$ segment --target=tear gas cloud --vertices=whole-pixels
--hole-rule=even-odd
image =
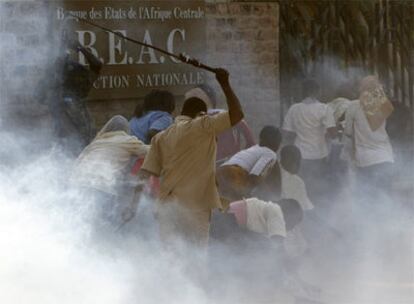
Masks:
[[[132,233],[119,237],[109,237],[111,245],[96,242],[92,227],[94,212],[93,203],[86,201],[78,191],[68,188],[67,182],[73,162],[51,139],[51,124],[47,117],[47,104],[38,98],[53,78],[53,65],[60,54],[58,33],[50,32],[48,20],[50,16],[49,3],[45,2],[30,6],[30,2],[2,1],[0,5],[1,108],[0,155],[0,238],[1,242],[0,267],[0,293],[2,303],[136,303],[137,299],[147,303],[173,302],[184,303],[205,302],[203,292],[182,273],[179,264],[171,262],[167,255],[163,256],[150,240],[144,241]],[[179,292],[181,286],[185,286],[185,291]],[[36,32],[36,36],[24,35]],[[146,210],[144,201],[141,210]]]
[[[48,73],[59,53],[52,50],[57,38],[46,38],[30,48],[25,47],[27,41],[20,39],[21,28],[2,22],[0,30],[1,80],[0,183],[0,296],[3,303],[18,304],[71,303],[106,303],[111,304],[150,303],[233,303],[243,292],[237,287],[249,285],[249,291],[270,289],[283,290],[284,284],[263,287],[265,282],[242,277],[236,272],[209,279],[221,286],[219,295],[201,286],[202,274],[191,273],[181,259],[174,259],[170,253],[162,251],[157,241],[157,229],[152,219],[151,202],[144,198],[140,203],[137,217],[120,232],[110,231],[98,236],[94,229],[95,203],[87,200],[82,193],[66,184],[74,161],[51,140],[49,121],[37,121],[48,109],[35,101],[31,104],[26,101],[40,90],[39,86],[47,83],[52,73]],[[321,288],[322,292],[318,299],[330,303],[410,303],[414,302],[413,221],[412,209],[399,203],[397,198],[382,197],[373,208],[370,204],[356,204],[353,194],[351,175],[332,203],[332,207],[324,214],[326,226],[317,225],[310,238],[310,251],[298,258],[296,264],[302,277],[310,283]],[[227,256],[223,250],[221,258],[207,263],[210,270],[225,272],[243,266],[238,256]],[[24,16],[47,37],[47,4]],[[12,1],[0,3],[1,20],[11,20],[3,16],[16,14]],[[328,73],[340,82],[344,79],[341,70],[331,69]],[[279,303],[293,303],[291,297],[280,296]],[[375,190],[375,185],[367,185],[366,199]],[[267,268],[269,277],[283,270]],[[245,303],[253,303],[261,297],[259,293],[254,300],[244,298]],[[24,92],[22,99],[16,99],[15,92]],[[199,253],[191,249],[186,256],[190,257]],[[24,112],[29,110],[33,117]]]

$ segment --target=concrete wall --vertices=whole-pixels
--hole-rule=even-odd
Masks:
[[[279,7],[275,1],[220,1],[206,0],[207,29],[207,49],[203,61],[209,65],[228,69],[231,75],[231,82],[242,103],[246,115],[246,119],[256,135],[265,124],[279,125],[279,33],[278,29]],[[133,111],[137,101],[131,100],[118,101],[104,102],[100,101],[90,103],[90,108],[98,125],[102,125],[113,113],[129,116]],[[220,101],[219,106],[225,107],[224,98],[213,76],[209,77],[208,82],[220,95]]]
[[[266,124],[278,124],[279,97],[278,54],[278,21],[279,11],[278,4],[273,1],[218,1],[206,0],[207,22],[207,48],[203,59],[208,65],[225,67],[230,71],[232,84],[244,107],[247,120],[257,134],[261,127]],[[48,35],[53,36],[54,29],[48,26],[47,18],[51,18],[47,1],[16,1],[7,3],[2,1],[0,5],[0,34],[2,41],[11,31],[14,35],[14,44],[10,46],[11,50],[5,50],[2,44],[1,52],[10,51],[15,61],[8,65],[3,65],[8,56],[2,58],[0,74],[1,105],[8,104],[7,115],[17,120],[33,118],[37,121],[47,122],[48,111],[37,95],[36,88],[42,85],[42,79],[54,62],[48,62],[51,52],[50,48],[56,47],[50,41],[45,45]],[[120,114],[130,117],[138,100],[90,101],[89,107],[99,128],[114,114]],[[209,77],[207,82],[219,89],[213,77]],[[3,89],[8,88],[7,97]],[[220,106],[224,106],[222,95]],[[17,89],[12,88],[14,83]]]
[[[207,24],[207,43],[208,47],[206,61],[210,64],[224,67],[230,71],[232,84],[243,105],[248,123],[252,126],[257,134],[262,126],[266,124],[279,125],[279,51],[278,47],[279,35],[278,27],[279,13],[279,5],[273,1],[206,1],[208,17]]]
[[[51,52],[50,34],[51,30],[48,26],[49,13],[46,2],[40,1],[20,1],[8,2],[0,1],[0,119],[18,123],[20,125],[36,128],[47,122],[48,110],[39,94],[40,88],[45,86],[44,80],[51,63],[47,55]]]

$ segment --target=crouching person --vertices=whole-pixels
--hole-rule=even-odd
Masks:
[[[285,234],[301,222],[303,214],[302,209],[297,201],[292,199],[282,199],[276,203],[263,201],[255,197],[230,203],[227,213],[234,216],[239,227],[254,232],[271,239],[281,241],[287,235]]]
[[[113,230],[122,223],[131,219],[134,215],[137,202],[133,201],[135,189],[139,186],[136,179],[130,173],[131,167],[136,158],[145,156],[149,147],[135,137],[130,135],[130,132],[128,120],[122,116],[118,115],[110,119],[94,139],[82,152],[76,161],[71,178],[72,182],[81,189],[82,199],[87,200],[93,208],[95,228],[98,233],[104,232],[108,229]]]
[[[259,136],[260,140],[259,144],[239,152],[232,157],[217,169],[217,178],[219,186],[220,194],[223,197],[230,200],[235,200],[250,196],[252,189],[262,182],[276,162],[277,158],[277,152],[282,139],[281,133],[276,127],[270,126],[265,126],[261,131]]]
[[[226,290],[234,288],[242,298],[248,295],[257,300],[261,297],[274,294],[275,287],[281,284],[285,276],[286,255],[284,249],[284,241],[288,232],[302,221],[303,213],[302,209],[297,201],[290,199],[283,199],[276,203],[263,201],[256,198],[247,199],[230,203],[228,210],[224,213],[214,213],[212,220],[211,237],[212,241],[210,253],[210,263],[213,268],[214,276],[224,279],[226,283]],[[219,290],[221,286],[213,286]],[[240,294],[241,289],[246,294]],[[214,265],[221,265],[215,269]]]

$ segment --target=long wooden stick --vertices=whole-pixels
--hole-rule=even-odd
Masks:
[[[147,43],[130,38],[118,32],[112,30],[103,26],[99,25],[84,18],[77,17],[70,13],[67,14],[85,23],[100,29],[104,31],[112,33],[117,36],[123,39],[133,43],[153,49],[168,56],[175,58],[183,62],[208,71],[216,74],[217,69],[206,65],[202,63],[195,59],[187,57],[182,54],[178,55],[167,51],[161,48],[148,44]]]

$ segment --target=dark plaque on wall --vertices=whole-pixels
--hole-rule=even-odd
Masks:
[[[175,54],[184,53],[192,57],[200,58],[205,47],[206,36],[205,29],[205,1],[86,1],[65,1],[55,5],[53,24],[60,29],[59,34],[64,29],[70,33],[67,33],[103,61],[104,66],[89,95],[89,99],[111,99],[138,98],[143,96],[150,90],[156,88],[163,89],[167,88],[175,94],[181,94],[189,88],[204,82],[204,71],[182,63],[175,59],[147,47],[128,42],[118,36],[81,21],[73,16],[87,20],[120,33],[125,36],[159,47]],[[82,64],[88,64],[80,52],[74,59]]]

